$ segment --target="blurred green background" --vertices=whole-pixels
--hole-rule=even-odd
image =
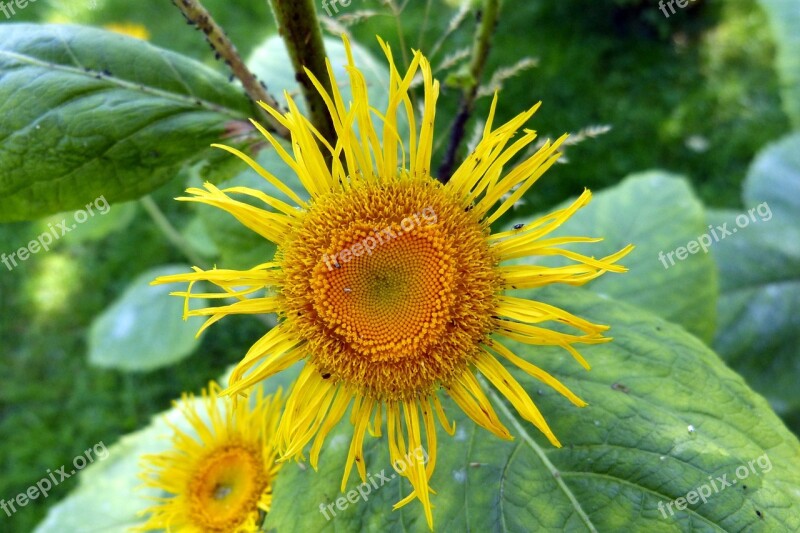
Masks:
[[[782,107],[774,64],[776,49],[766,15],[755,1],[698,1],[666,19],[653,1],[564,0],[559,2],[506,0],[484,80],[500,68],[512,66],[526,56],[538,63],[504,82],[497,120],[507,119],[541,99],[544,104],[531,123],[545,138],[607,124],[612,129],[567,149],[568,164],[553,168],[528,197],[525,214],[543,210],[589,187],[595,191],[614,184],[632,172],[658,168],[687,176],[706,206],[740,209],[741,184],[756,152],[791,129]],[[205,337],[194,354],[177,365],[147,373],[125,373],[90,366],[86,357],[89,323],[123,292],[130,281],[146,269],[167,263],[186,262],[186,258],[169,243],[141,205],[132,204],[101,223],[114,225],[94,238],[88,229],[66,237],[50,252],[29,259],[11,272],[0,266],[0,363],[3,375],[0,390],[0,463],[0,497],[9,499],[95,442],[110,445],[121,435],[143,426],[183,391],[196,391],[232,364],[261,333],[264,325],[249,317],[228,317],[226,326]],[[116,22],[144,25],[153,44],[192,56],[227,74],[200,36],[168,1],[87,0],[83,1],[37,0],[8,21],[0,14],[0,41],[5,21],[72,22],[100,26]],[[375,33],[389,41],[395,51],[401,50],[399,30],[405,46],[430,51],[457,11],[457,7],[409,1],[397,17],[385,3],[356,0],[340,11],[340,24],[360,11],[373,14],[349,28],[357,40],[381,57]],[[276,28],[266,2],[204,2],[245,56]],[[45,500],[39,499],[9,519],[0,516],[0,530],[29,531],[73,485],[68,480]],[[187,230],[195,211],[171,200],[183,190],[186,181],[179,176],[151,196],[179,231]],[[43,222],[0,224],[0,251],[12,251],[42,232]],[[432,59],[434,68],[472,42],[473,13]],[[450,125],[459,97],[458,87],[443,88],[436,124],[442,133]],[[490,98],[480,99],[474,116],[485,116]],[[446,142],[441,143],[435,157],[441,157]]]

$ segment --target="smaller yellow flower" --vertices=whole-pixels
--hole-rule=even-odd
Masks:
[[[122,23],[111,23],[104,26],[104,28],[110,31],[126,35],[143,40],[149,40],[150,34],[146,27],[144,25],[133,23],[126,22]]]
[[[176,404],[193,430],[191,435],[173,425],[172,449],[158,454],[144,456],[143,485],[166,492],[167,496],[156,498],[157,504],[142,512],[150,517],[137,531],[147,531],[164,529],[170,531],[236,533],[257,531],[265,513],[269,512],[272,498],[272,485],[280,467],[276,461],[273,440],[283,402],[280,390],[272,396],[254,395],[256,404],[220,396],[220,386],[212,381],[203,393],[201,402],[195,401],[193,396],[184,394],[181,402]]]

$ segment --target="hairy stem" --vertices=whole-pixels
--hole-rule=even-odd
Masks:
[[[197,0],[173,0],[173,3],[177,6],[189,23],[197,26],[205,35],[207,40],[215,51],[218,58],[222,58],[232,71],[233,76],[239,79],[248,97],[254,102],[263,102],[275,109],[280,109],[277,100],[268,93],[265,84],[259,80],[247,67],[240,57],[234,44],[201,3]],[[266,122],[268,128],[287,140],[290,136],[288,130],[260,107],[256,106],[260,115]]]
[[[300,85],[307,106],[309,118],[318,131],[331,145],[335,145],[336,137],[332,119],[322,98],[312,84],[304,69],[308,69],[319,81],[327,92],[332,92],[325,61],[326,55],[319,22],[317,16],[314,0],[273,0],[272,5],[274,14],[290,56],[295,72],[295,76]]]
[[[472,112],[480,81],[484,70],[491,46],[492,39],[499,15],[500,7],[500,0],[484,0],[482,9],[479,13],[480,20],[473,43],[472,58],[469,68],[469,78],[462,92],[459,107],[451,133],[450,141],[438,173],[438,179],[444,183],[448,181],[453,173],[456,156],[466,130],[466,126]]]

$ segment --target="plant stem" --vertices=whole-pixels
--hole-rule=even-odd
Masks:
[[[169,242],[179,250],[195,266],[205,269],[207,269],[205,262],[192,248],[178,231],[171,223],[164,214],[153,199],[149,196],[145,196],[140,199],[140,203],[147,213]]]
[[[239,79],[248,97],[254,102],[263,102],[275,109],[280,109],[279,102],[267,92],[265,84],[259,80],[248,68],[242,60],[234,44],[201,3],[197,0],[172,0],[183,14],[187,21],[196,26],[205,34],[207,40],[215,51],[218,58],[222,58],[232,71],[233,76]],[[267,123],[268,128],[280,136],[287,139],[290,137],[288,130],[267,113],[260,106],[256,106],[258,112]]]
[[[319,22],[317,17],[314,0],[273,0],[272,5],[276,21],[289,53],[295,72],[295,78],[299,82],[306,103],[310,120],[323,137],[333,146],[336,142],[336,135],[332,119],[322,98],[311,82],[303,67],[309,70],[330,94],[331,84],[328,74],[325,59],[326,55]]]
[[[482,9],[479,13],[480,23],[476,32],[473,44],[472,59],[469,69],[469,79],[462,92],[459,108],[451,133],[450,142],[438,172],[438,179],[446,184],[452,174],[458,149],[464,137],[467,123],[473,110],[475,99],[491,46],[492,39],[499,15],[500,7],[500,0],[484,0]]]

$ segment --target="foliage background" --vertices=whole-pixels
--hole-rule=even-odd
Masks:
[[[686,177],[703,205],[740,213],[743,182],[753,160],[765,146],[792,131],[781,97],[782,83],[775,67],[780,40],[769,23],[769,16],[756,1],[699,1],[665,20],[654,1],[567,0],[559,2],[506,0],[486,73],[515,64],[523,55],[537,59],[538,65],[504,82],[498,120],[506,119],[540,99],[544,104],[532,123],[545,137],[608,123],[612,130],[567,149],[569,163],[552,169],[515,214],[517,218],[546,209],[580,192],[584,186],[597,191],[618,183],[630,173],[659,168]],[[239,359],[243,349],[258,337],[264,325],[249,317],[232,317],[202,340],[192,356],[175,365],[145,373],[126,373],[89,364],[87,340],[92,321],[123,293],[132,280],[152,267],[187,259],[167,241],[140,204],[115,205],[105,218],[91,221],[69,235],[50,252],[37,254],[10,272],[0,267],[0,363],[3,373],[0,389],[0,460],[0,496],[9,499],[42,477],[46,470],[68,462],[83,449],[101,440],[109,446],[124,434],[143,427],[181,391],[196,391]],[[156,45],[194,57],[227,76],[227,72],[169,1],[124,2],[120,0],[37,0],[7,22],[72,22],[97,26],[125,22],[145,25]],[[425,2],[409,2],[399,17],[388,15],[386,5],[368,0],[355,0],[342,14],[371,9],[380,13],[350,28],[359,42],[381,57],[374,35],[379,33],[399,51],[398,24],[407,46],[428,50],[445,29],[456,7],[434,3],[428,14]],[[236,3],[208,0],[205,4],[236,43],[244,58],[275,29],[268,7],[261,1]],[[181,174],[153,193],[151,197],[178,229],[189,236],[196,210],[171,200],[184,189],[187,177]],[[17,531],[30,531],[52,505],[74,488],[68,481],[45,500],[37,500],[9,520],[0,515],[0,523]],[[11,251],[39,235],[47,221],[0,223],[0,251]],[[458,100],[457,87],[444,90],[436,122],[441,132],[450,123]],[[433,62],[470,45],[474,20],[469,18]],[[800,427],[797,410],[779,411],[797,435]],[[762,365],[751,365],[752,381],[770,381]],[[779,337],[777,346],[797,345],[797,327],[792,336]],[[474,116],[485,116],[489,98],[481,99]],[[198,248],[212,249],[220,243],[197,242]],[[5,33],[0,17],[0,43]],[[794,268],[786,278],[798,279]]]

